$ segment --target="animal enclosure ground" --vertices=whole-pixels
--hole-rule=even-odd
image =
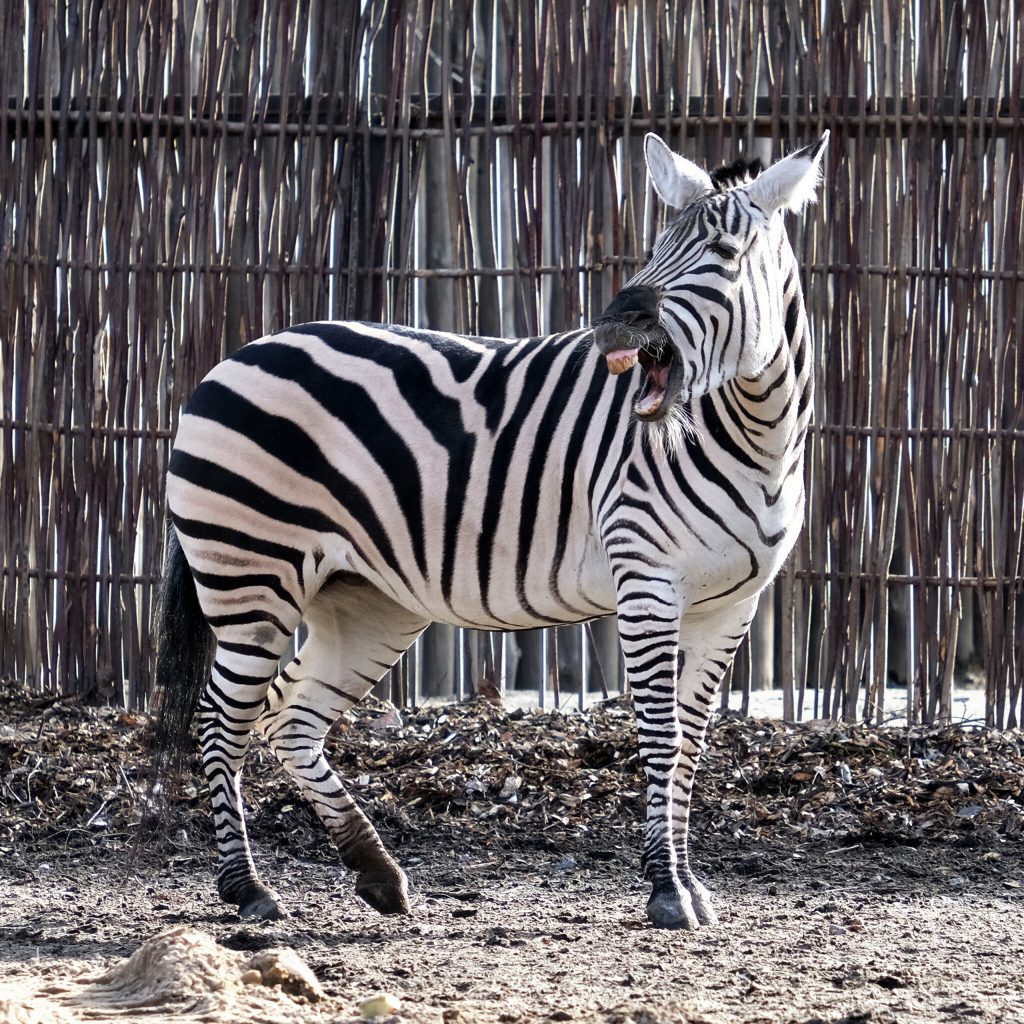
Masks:
[[[117,962],[162,930],[188,924],[236,951],[289,945],[313,968],[329,998],[312,1006],[278,1000],[259,1020],[352,1020],[365,996],[384,989],[403,1000],[401,1020],[514,1024],[553,1020],[596,1024],[667,1023],[1023,1021],[1024,741],[1019,733],[800,727],[725,719],[715,730],[695,804],[695,861],[717,895],[722,924],[692,934],[649,929],[643,914],[647,886],[638,879],[641,799],[628,706],[615,702],[586,716],[512,715],[484,702],[399,716],[371,705],[333,736],[333,757],[411,877],[415,912],[411,918],[382,918],[358,902],[319,825],[261,750],[255,751],[249,773],[250,822],[258,863],[293,915],[275,923],[241,922],[215,899],[211,834],[202,788],[192,779],[172,807],[168,839],[144,854],[131,878],[126,868],[137,808],[141,721],[116,711],[30,698],[8,687],[0,710],[0,959],[5,967],[0,989],[30,998],[48,985]],[[207,1020],[253,1020],[228,1010]]]

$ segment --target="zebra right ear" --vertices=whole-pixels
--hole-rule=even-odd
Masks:
[[[709,175],[697,165],[672,151],[657,135],[652,133],[645,136],[644,147],[646,163],[652,185],[663,202],[670,207],[681,209],[706,192],[713,190],[713,184]]]
[[[785,209],[799,212],[806,204],[816,202],[816,192],[821,176],[821,162],[830,137],[827,129],[819,141],[796,152],[770,166],[744,188],[753,200],[769,218],[778,210]]]

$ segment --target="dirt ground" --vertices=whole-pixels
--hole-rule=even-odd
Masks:
[[[251,833],[262,875],[277,889],[291,915],[275,923],[242,922],[216,899],[203,796],[186,788],[169,839],[128,866],[139,724],[128,716],[25,699],[0,719],[0,812],[0,1020],[28,1020],[2,1014],[4,992],[31,1004],[44,990],[118,962],[162,930],[188,924],[235,951],[288,945],[313,969],[328,998],[312,1006],[283,1000],[259,1014],[192,1010],[191,1020],[351,1021],[365,997],[385,990],[402,1001],[398,1020],[461,1024],[575,1021],[581,1024],[733,1024],[979,1021],[1024,1022],[1024,875],[1020,783],[1011,791],[1024,740],[1016,736],[926,737],[917,757],[905,731],[896,739],[862,732],[828,733],[725,721],[716,732],[696,809],[694,862],[716,894],[722,924],[692,933],[654,931],[642,914],[648,887],[637,877],[641,830],[636,765],[623,764],[633,736],[621,707],[566,726],[537,715],[517,724],[496,707],[459,712],[423,712],[386,735],[364,719],[342,736],[371,770],[346,772],[410,877],[415,913],[409,918],[382,918],[359,902],[312,817],[263,757],[253,758]],[[547,757],[549,785],[531,806],[535,763],[522,751],[538,749],[541,730],[565,730]],[[121,1013],[85,1011],[69,1020],[188,1018],[157,1007]],[[757,766],[738,802],[721,799],[749,762]],[[827,786],[810,766],[830,758],[846,765]],[[491,778],[511,750],[521,774]],[[552,804],[591,787],[592,801]],[[442,746],[463,767],[438,767]],[[63,812],[46,788],[67,787]],[[413,779],[435,778],[435,790],[413,789]],[[913,781],[905,791],[888,793],[898,776]],[[378,775],[406,781],[396,789],[378,783]],[[909,752],[893,767],[893,743]]]

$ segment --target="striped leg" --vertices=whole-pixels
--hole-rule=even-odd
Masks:
[[[405,874],[384,847],[373,826],[360,811],[323,753],[325,735],[339,716],[360,700],[413,642],[427,624],[367,584],[347,582],[321,592],[305,612],[308,636],[295,659],[273,684],[268,708],[259,725],[281,763],[318,813],[337,846],[345,865],[357,873],[356,894],[382,914],[409,913]]]
[[[654,887],[646,909],[649,919],[660,928],[697,927],[689,894],[678,882],[671,826],[672,780],[679,752],[679,731],[675,708],[676,664],[682,599],[678,589],[670,584],[646,581],[642,585],[630,574],[618,602],[619,633],[637,721],[640,761],[646,777],[647,822],[642,861],[643,871]]]
[[[735,652],[748,630],[757,602],[757,597],[711,615],[684,617],[680,629],[679,669],[677,689],[677,709],[681,748],[673,779],[672,826],[678,881],[688,891],[697,921],[702,925],[718,923],[709,892],[691,871],[688,855],[688,827],[693,783],[698,762],[705,745],[705,735],[718,690]]]
[[[280,914],[275,897],[258,879],[247,839],[240,789],[241,770],[253,727],[264,706],[268,689],[290,634],[284,631],[298,625],[297,613],[292,621],[272,625],[268,622],[224,623],[215,626],[218,641],[211,681],[197,711],[204,769],[208,779],[218,847],[218,890],[223,901],[238,905],[241,917],[279,918]],[[242,618],[231,614],[223,619]]]

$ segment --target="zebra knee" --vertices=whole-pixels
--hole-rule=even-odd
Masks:
[[[291,772],[307,771],[320,764],[323,758],[327,726],[321,723],[314,727],[304,720],[282,708],[275,713],[260,719],[260,729],[278,761]]]

